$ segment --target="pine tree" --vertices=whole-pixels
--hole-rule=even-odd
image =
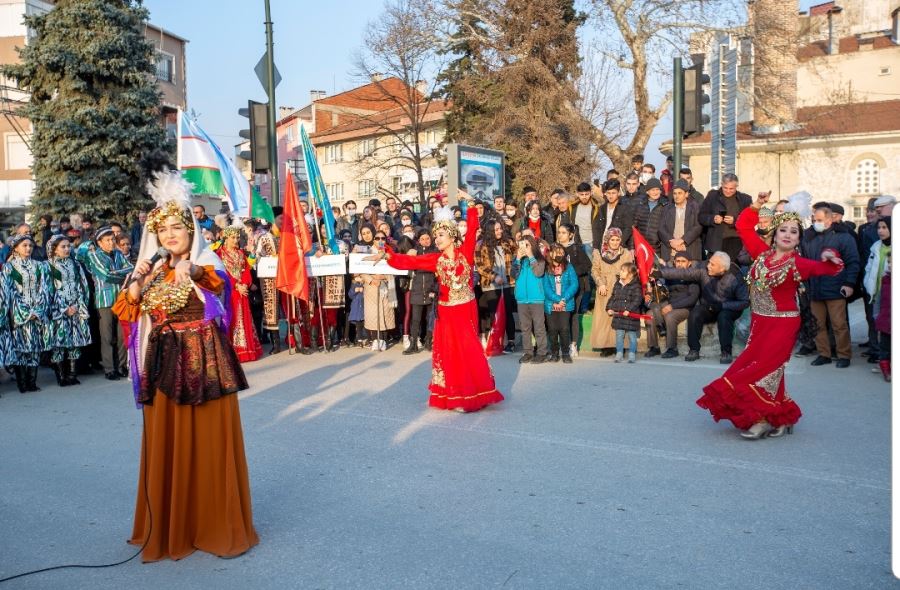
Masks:
[[[150,173],[169,163],[172,150],[159,119],[160,93],[155,83],[154,48],[141,32],[149,14],[139,0],[58,0],[55,9],[44,15],[27,16],[25,20],[35,35],[27,46],[19,49],[21,63],[1,67],[0,72],[17,81],[20,88],[30,94],[30,101],[18,112],[32,121],[35,189],[32,201],[33,212],[64,214],[80,212],[102,219],[119,218],[148,204],[144,186]]]
[[[486,0],[467,0],[465,10],[458,10],[459,38],[453,50],[460,56],[445,72],[445,97],[454,101],[448,121],[449,131],[455,141],[503,150],[512,182],[507,184],[508,191],[517,196],[525,185],[535,186],[544,196],[556,187],[576,184],[585,179],[593,167],[590,157],[591,127],[574,106],[578,99],[575,83],[580,74],[577,31],[586,18],[575,9],[573,0],[508,0],[501,2]],[[479,33],[472,15],[489,12],[494,28],[490,35]],[[479,39],[489,40],[490,47],[465,45]]]

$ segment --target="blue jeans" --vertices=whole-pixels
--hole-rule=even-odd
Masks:
[[[624,347],[624,341],[626,334],[629,336],[629,352],[635,354],[637,350],[637,346],[638,332],[636,331],[617,329],[616,332],[616,350],[617,354],[623,353]]]

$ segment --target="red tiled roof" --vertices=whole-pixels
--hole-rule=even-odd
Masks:
[[[797,117],[798,129],[777,134],[763,135],[755,135],[751,133],[751,123],[738,124],[737,140],[770,139],[787,139],[834,135],[874,133],[893,131],[900,131],[900,100],[875,102],[798,108]],[[684,144],[700,144],[709,143],[711,136],[708,131],[701,135],[685,140]]]
[[[377,82],[372,82],[363,86],[315,101],[319,105],[328,105],[367,110],[376,112],[396,107],[398,99],[406,103],[409,88],[403,81],[395,77],[391,77]],[[420,99],[425,99],[421,94],[414,90]]]
[[[384,132],[384,128],[400,128],[408,118],[404,109],[399,107],[364,117],[358,117],[351,121],[333,127],[321,129],[309,137],[313,140],[320,140],[324,142],[344,140],[356,137],[363,137]],[[445,111],[449,110],[450,102],[441,100],[436,100],[428,103],[428,110],[423,118],[423,122],[430,122],[443,118]]]
[[[828,2],[816,5],[810,7],[809,11],[809,15],[812,16],[826,15],[835,5],[835,1],[830,1],[832,2]]]
[[[889,35],[883,35],[869,39],[864,39],[861,44],[859,37],[854,36],[844,37],[838,40],[838,53],[843,54],[854,53],[860,51],[860,45],[871,44],[875,50],[896,47]],[[828,40],[819,40],[799,48],[797,52],[797,57],[799,61],[807,61],[811,59],[828,55]]]

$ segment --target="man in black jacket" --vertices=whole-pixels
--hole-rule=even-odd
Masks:
[[[619,228],[622,232],[622,243],[625,248],[632,248],[632,229],[634,222],[634,216],[632,208],[626,203],[622,202],[620,198],[620,184],[618,180],[611,180],[604,183],[603,187],[605,202],[600,208],[599,213],[593,221],[594,244],[602,244],[603,237],[606,230],[612,227]]]
[[[665,287],[668,292],[668,297],[657,303],[651,301],[650,308],[654,320],[648,328],[648,352],[645,356],[656,356],[651,351],[659,353],[657,326],[665,326],[666,351],[662,354],[661,358],[673,358],[678,356],[677,343],[677,330],[680,323],[687,320],[700,295],[700,287],[698,283],[673,279],[665,280]],[[692,262],[686,253],[680,252],[674,255],[673,265],[677,269],[690,269]]]
[[[817,358],[812,361],[813,367],[832,363],[830,342],[827,326],[830,321],[835,340],[837,356],[836,367],[843,368],[849,366],[852,353],[846,299],[853,295],[857,276],[860,270],[860,261],[857,245],[851,236],[833,223],[833,213],[828,206],[820,206],[814,210],[812,232],[805,232],[800,245],[803,256],[815,260],[819,260],[824,249],[835,250],[844,263],[844,268],[838,275],[811,277],[808,282],[808,293],[811,309],[818,325],[816,337]]]
[[[731,259],[726,252],[717,251],[708,259],[705,268],[674,269],[668,268],[659,269],[661,276],[667,280],[672,279],[697,283],[700,287],[700,298],[690,312],[688,320],[688,342],[690,350],[685,361],[697,361],[700,357],[700,338],[704,324],[717,323],[720,352],[720,363],[729,365],[732,361],[732,346],[735,323],[749,303],[749,292],[742,276],[731,270]]]
[[[634,209],[634,226],[645,238],[658,255],[660,252],[660,243],[658,235],[658,229],[662,212],[669,201],[662,193],[662,183],[657,178],[650,178],[645,185],[645,194],[639,198]]]
[[[702,260],[702,234],[703,228],[698,219],[700,206],[689,197],[689,184],[681,178],[674,185],[672,201],[661,212],[657,234],[657,239],[660,244],[660,255],[663,260],[670,261],[675,253],[683,253],[691,260]]]
[[[679,174],[680,179],[686,181],[688,185],[688,197],[695,202],[698,206],[702,205],[704,198],[703,194],[694,187],[693,182],[693,177],[691,169],[684,166],[680,171]]]
[[[712,190],[708,193],[700,209],[698,218],[701,224],[707,228],[705,247],[707,253],[722,251],[726,252],[732,259],[736,259],[743,246],[734,226],[735,222],[741,211],[750,205],[752,201],[750,196],[738,191],[738,177],[733,174],[725,174],[722,178],[722,182],[720,188]]]

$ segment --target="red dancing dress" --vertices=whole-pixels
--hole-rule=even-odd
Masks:
[[[738,217],[735,227],[745,247],[754,261],[749,274],[751,313],[751,325],[747,346],[724,374],[703,389],[704,393],[697,401],[697,405],[709,411],[715,420],[728,419],[739,429],[746,430],[756,423],[765,420],[774,428],[796,424],[801,416],[800,408],[785,392],[784,371],[792,353],[801,324],[800,314],[797,303],[797,294],[801,281],[813,276],[837,274],[843,269],[842,263],[816,261],[804,258],[793,252],[777,260],[775,250],[767,245],[755,231],[758,220],[758,210],[748,207]]]
[[[473,231],[467,232],[461,247],[457,248],[453,259],[443,252],[412,256],[392,253],[387,262],[396,269],[434,272],[439,282],[438,305],[433,334],[431,392],[429,405],[435,408],[474,411],[504,400],[503,396],[496,388],[494,378],[478,336],[479,317],[474,295],[472,270],[476,241],[474,228],[478,227],[477,212],[473,206],[468,213],[468,222]]]
[[[252,285],[252,278],[249,262],[241,249],[229,249],[223,245],[215,251],[222,260],[228,274],[232,282],[232,286],[230,294],[230,303],[231,315],[229,329],[229,339],[235,351],[240,362],[249,362],[257,360],[262,356],[262,348],[255,331],[251,314],[248,295],[241,294],[237,289],[237,285],[242,285],[249,289]]]

